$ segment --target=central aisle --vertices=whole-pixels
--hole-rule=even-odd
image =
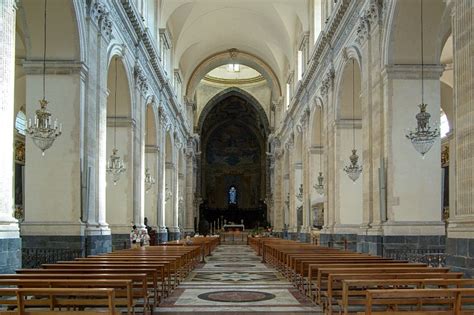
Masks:
[[[214,313],[227,314],[232,313],[257,314],[261,315],[270,313],[289,314],[323,314],[319,308],[314,305],[294,288],[281,274],[271,267],[260,262],[260,259],[248,245],[219,245],[211,256],[206,257],[206,263],[196,268],[189,276],[159,307],[155,309],[155,313],[184,313],[205,314]]]

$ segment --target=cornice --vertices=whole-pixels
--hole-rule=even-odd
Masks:
[[[189,125],[183,115],[179,116],[180,109],[179,102],[172,88],[168,77],[164,74],[165,72],[161,65],[158,52],[156,46],[149,30],[144,24],[135,7],[132,0],[121,0],[121,6],[117,6],[122,8],[128,21],[129,22],[138,41],[137,45],[142,53],[140,59],[143,67],[146,64],[149,68],[153,78],[155,79],[157,93],[159,90],[161,94],[165,94],[166,103],[170,108],[170,114],[181,123],[176,126],[176,128],[180,129],[181,133],[188,136],[192,133]]]

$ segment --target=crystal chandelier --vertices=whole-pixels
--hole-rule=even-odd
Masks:
[[[147,168],[146,167],[145,174],[145,185],[146,193],[148,193],[151,189],[155,183],[156,182],[154,178],[152,176],[149,169]]]
[[[343,171],[344,170],[350,179],[354,182],[358,179],[363,170],[362,165],[359,165],[358,162],[359,156],[357,155],[357,151],[355,148],[355,134],[354,111],[354,87],[355,81],[354,83],[355,78],[354,59],[352,59],[352,106],[353,136],[353,145],[352,154],[349,158],[350,160],[350,164],[344,167]]]
[[[318,183],[314,185],[313,186],[313,187],[319,195],[323,195],[324,193],[324,185],[323,183],[324,179],[322,171],[322,160],[321,156],[322,152],[320,152],[319,157],[319,171],[320,169],[319,175],[317,178]],[[320,132],[321,137],[322,135],[322,107],[321,105],[321,110],[319,118]]]
[[[324,178],[321,171],[320,173],[319,171],[319,176],[317,177],[318,183],[313,186],[316,191],[319,195],[323,195],[324,193],[324,183],[323,185]]]
[[[114,147],[107,164],[106,172],[112,175],[114,185],[116,185],[119,179],[120,179],[120,175],[126,171],[123,161],[117,153],[118,149],[116,147],[116,131],[117,109],[117,57],[115,60],[115,77],[114,104],[115,110],[114,108],[115,113],[114,120]]]
[[[44,1],[44,30],[43,53],[43,98],[39,101],[40,105],[40,109],[36,110],[36,113],[33,124],[31,119],[29,119],[26,133],[31,136],[32,139],[36,146],[41,149],[43,157],[46,150],[52,146],[57,137],[61,136],[62,130],[62,123],[58,124],[56,119],[53,124],[51,116],[53,115],[47,110],[48,100],[46,100],[45,93],[46,87],[45,83],[46,61],[46,35],[47,25],[46,21],[47,15],[47,0]]]
[[[296,197],[301,203],[303,199],[303,186],[301,183],[299,187],[299,191],[296,195]]]
[[[357,180],[362,172],[362,166],[358,165],[358,161],[359,157],[356,153],[358,151],[355,149],[352,150],[352,154],[350,157],[350,162],[351,164],[344,167],[344,170],[351,180],[354,182]]]
[[[118,154],[117,155],[118,149],[113,148],[113,152],[108,161],[106,170],[107,172],[108,173],[112,175],[114,185],[116,185],[119,179],[120,179],[120,175],[126,171],[126,169],[122,160]]]
[[[419,104],[420,112],[416,116],[417,125],[415,130],[408,130],[406,136],[411,142],[414,147],[422,156],[424,158],[425,154],[429,151],[440,134],[439,128],[430,125],[430,119],[431,115],[426,111],[427,104],[424,103],[424,73],[423,69],[424,65],[423,43],[423,0],[421,0],[421,15],[420,19],[421,23],[421,99],[422,97],[421,104]]]

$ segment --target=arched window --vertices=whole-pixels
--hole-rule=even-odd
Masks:
[[[236,190],[235,186],[231,186],[228,193],[228,198],[229,204],[236,205],[237,203],[237,188]]]
[[[19,134],[24,135],[26,134],[26,116],[24,112],[20,110],[17,114],[15,120],[15,128]]]
[[[448,133],[449,133],[450,129],[449,122],[447,117],[443,110],[441,110],[440,123],[440,134],[441,138],[445,138]]]

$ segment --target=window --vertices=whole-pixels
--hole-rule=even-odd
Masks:
[[[24,112],[20,110],[17,115],[15,119],[15,128],[19,134],[24,135],[26,134],[26,116]]]
[[[303,74],[303,51],[299,50],[298,53],[298,81],[302,80]]]
[[[286,109],[288,110],[290,102],[290,85],[288,82],[286,85]]]
[[[240,72],[240,65],[238,64],[228,64],[228,71],[231,72]]]
[[[448,133],[449,133],[450,129],[449,122],[447,117],[443,110],[441,110],[440,123],[440,134],[441,138],[445,138]]]

